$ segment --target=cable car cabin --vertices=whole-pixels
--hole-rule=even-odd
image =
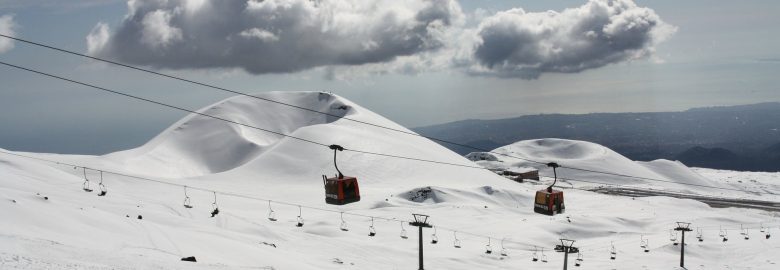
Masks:
[[[537,191],[534,206],[534,211],[537,213],[553,216],[553,215],[558,214],[564,213],[565,207],[564,201],[563,192],[559,190],[553,190],[550,188]]]
[[[340,177],[336,176],[328,178],[324,175],[322,175],[326,194],[326,203],[331,204],[341,205],[359,201],[360,197],[358,182],[357,178],[348,176],[344,176]]]

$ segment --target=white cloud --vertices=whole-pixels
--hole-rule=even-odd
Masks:
[[[256,28],[252,28],[243,31],[238,34],[241,36],[247,38],[256,38],[262,41],[267,42],[271,42],[278,41],[279,37],[273,33],[267,30]]]
[[[14,17],[11,15],[4,15],[0,17],[0,33],[6,35],[11,36],[15,36],[15,29],[17,26],[14,21]],[[4,53],[14,48],[14,43],[11,39],[0,37],[0,53]]]
[[[107,24],[101,22],[94,27],[86,38],[88,51],[97,51],[101,50],[105,46],[108,41],[109,37],[109,28]]]
[[[648,58],[658,61],[654,54],[655,46],[673,34],[677,29],[663,21],[651,8],[637,6],[632,0],[591,0],[581,6],[560,11],[527,12],[519,8],[492,13],[480,8],[468,16],[464,15],[456,0],[249,0],[237,1],[199,0],[128,0],[129,12],[113,33],[105,24],[98,24],[88,37],[88,52],[93,55],[114,58],[128,63],[175,69],[210,68],[239,68],[255,74],[294,72],[319,67],[327,67],[326,78],[351,78],[367,74],[399,73],[414,74],[427,71],[456,70],[472,75],[511,78],[534,79],[545,73],[572,73],[616,63]]]
[[[128,4],[129,12],[114,32],[110,33],[106,42],[102,42],[102,26],[96,26],[97,32],[93,31],[97,46],[90,46],[89,53],[98,56],[110,57],[124,62],[166,68],[240,68],[255,74],[293,72],[323,66],[348,66],[390,62],[398,58],[437,50],[445,45],[440,32],[463,16],[459,6],[455,0],[297,0],[199,1],[195,4],[186,0],[130,0]]]
[[[464,61],[470,74],[504,77],[514,77],[533,79],[546,72],[571,73],[604,66],[610,64],[648,57],[653,54],[655,45],[663,41],[676,31],[676,28],[663,22],[652,9],[638,6],[630,0],[591,0],[582,6],[558,12],[553,11],[530,13],[518,8],[500,12],[483,20],[476,31],[476,42],[470,59]]]
[[[142,43],[153,49],[162,49],[174,42],[182,40],[182,30],[176,27],[170,25],[171,17],[172,17],[171,12],[163,10],[155,10],[144,15],[141,21],[142,29],[141,43]],[[177,8],[174,12],[179,10]]]

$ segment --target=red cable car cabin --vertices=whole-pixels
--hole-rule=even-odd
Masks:
[[[326,203],[331,204],[341,205],[359,201],[360,199],[360,195],[357,177],[344,176],[338,168],[336,160],[338,150],[339,151],[343,151],[344,147],[337,145],[331,145],[328,147],[334,151],[334,166],[339,174],[331,178],[328,178],[324,175],[322,175],[325,191]]]
[[[557,183],[557,168],[561,166],[554,162],[550,162],[546,166],[553,168],[554,176],[554,182],[549,186],[545,189],[537,191],[536,196],[534,202],[534,212],[538,213],[552,216],[556,214],[564,213],[565,209],[564,199],[562,191],[558,190],[553,190],[554,185]]]
[[[341,205],[359,201],[360,197],[359,187],[357,178],[348,176],[341,176],[343,177],[335,176],[329,179],[323,174],[323,179],[326,196],[326,203],[331,204]]]
[[[564,199],[562,191],[558,190],[553,190],[550,188],[537,191],[534,206],[534,212],[547,215],[552,215],[564,213],[565,209]]]

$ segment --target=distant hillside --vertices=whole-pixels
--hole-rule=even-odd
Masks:
[[[573,115],[557,114],[528,115],[515,118],[491,120],[466,120],[424,127],[414,128],[417,133],[487,149],[491,149],[523,140],[542,138],[559,138],[589,141],[604,145],[633,160],[678,159],[692,166],[742,170],[780,171],[780,162],[770,162],[780,156],[780,102],[747,105],[697,108],[679,112],[635,113],[600,113]],[[466,154],[475,150],[466,148],[443,144],[457,153]]]

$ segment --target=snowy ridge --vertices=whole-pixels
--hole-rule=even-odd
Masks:
[[[520,159],[514,157],[543,162],[556,162],[563,166],[594,171],[604,171],[618,174],[634,176],[639,178],[625,177],[564,168],[558,169],[559,177],[594,181],[608,184],[623,185],[637,185],[669,188],[689,192],[702,192],[706,193],[721,192],[717,189],[710,189],[693,186],[698,185],[721,187],[728,187],[700,176],[680,162],[665,160],[657,160],[646,162],[639,162],[633,161],[602,145],[583,141],[547,138],[521,141],[493,150],[496,161],[478,161],[482,165],[488,167],[514,168],[519,167],[534,167],[551,176],[552,172],[543,165]],[[571,181],[575,186],[592,185],[583,182]],[[662,180],[667,182],[654,181],[650,179]]]
[[[265,132],[199,115],[191,114],[173,125],[146,144],[135,149],[109,154],[105,158],[123,164],[129,171],[154,170],[158,176],[162,174],[171,177],[191,177],[231,170],[244,164],[271,150],[275,145],[286,138],[269,132]],[[238,96],[215,103],[198,111],[212,116],[293,136],[297,135],[298,130],[306,127],[331,123],[336,118],[319,114],[296,110],[261,100],[243,96]],[[357,111],[337,98],[325,93],[267,93],[261,97],[287,103],[298,104],[303,107],[338,116],[352,116]]]

